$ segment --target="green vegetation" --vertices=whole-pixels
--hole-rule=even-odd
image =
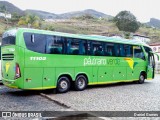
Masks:
[[[139,28],[140,27],[138,22],[137,22],[136,18],[133,14],[128,11],[122,11],[120,12],[116,15],[114,19],[116,23],[116,25],[120,31],[131,32],[136,32]]]
[[[39,17],[34,15],[28,15],[21,17],[18,22],[18,26],[25,25],[27,25],[29,27],[36,28],[40,28],[41,21]]]
[[[6,10],[6,6],[2,5],[0,5],[0,12],[5,12]]]
[[[0,34],[1,34],[7,29],[15,27],[28,27],[42,29],[54,31],[70,33],[81,34],[94,34],[98,35],[111,36],[115,35],[124,36],[124,32],[119,30],[117,27],[115,22],[111,19],[109,20],[104,18],[100,19],[88,15],[84,15],[79,17],[75,17],[71,19],[62,19],[50,21],[46,21],[42,20],[38,17],[34,15],[28,15],[18,18],[20,17],[15,14],[13,18],[10,20],[8,26],[7,24],[5,20],[6,19],[0,19]],[[160,29],[157,29],[149,27],[143,24],[142,23],[139,29],[136,33],[148,36],[151,38],[151,42],[155,42],[160,41]],[[130,38],[130,34],[129,32],[125,32],[125,36],[128,38]]]

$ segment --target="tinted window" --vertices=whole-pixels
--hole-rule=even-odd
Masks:
[[[93,53],[95,56],[103,56],[104,54],[104,49],[102,43],[103,42],[98,42],[100,41],[96,42],[94,42],[96,41],[92,42],[93,47],[92,45]]]
[[[16,36],[15,38],[17,30],[11,30],[6,32],[2,35],[2,46],[7,45],[15,45]]]
[[[85,55],[86,54],[86,50],[85,47],[86,41],[84,41],[80,39],[68,39],[69,47],[68,45],[69,53],[69,54],[76,55]]]
[[[136,58],[145,59],[144,53],[141,47],[139,46],[133,46],[134,52],[134,57]]]
[[[105,55],[108,56],[114,56],[114,44],[112,43],[106,43],[105,46],[105,50],[104,48],[105,52]]]
[[[78,55],[79,53],[79,40],[75,39],[69,39],[68,43],[69,41],[69,47],[68,45],[69,49],[69,54]]]
[[[151,66],[155,64],[154,61],[154,57],[153,53],[149,52],[153,50],[152,49],[148,47],[144,47],[145,51],[147,55],[148,60],[148,64]]]
[[[86,47],[87,51],[87,55],[93,55],[93,48],[92,41],[88,41]]]
[[[149,54],[150,52],[151,50],[152,52],[152,49],[148,47],[144,47],[146,53]]]
[[[15,36],[9,36],[2,38],[2,46],[7,45],[15,45]]]
[[[124,56],[127,57],[133,57],[133,46],[129,45],[124,45]]]
[[[114,44],[114,51],[115,55],[114,53],[115,56],[120,56],[120,48],[119,44]]]
[[[63,38],[58,36],[50,36],[52,35],[48,36],[50,35],[46,36],[47,38],[45,39],[47,39],[46,43],[47,41],[46,45],[47,43],[46,49],[46,53],[51,54],[60,54],[64,53],[63,46]]]
[[[31,50],[35,52],[44,53],[46,52],[46,48],[45,50],[46,46],[46,35],[40,34],[25,33],[24,34],[24,38],[26,46],[29,50]]]

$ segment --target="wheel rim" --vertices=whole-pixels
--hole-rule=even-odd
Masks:
[[[64,91],[65,90],[68,88],[68,84],[67,81],[61,81],[60,85],[60,89],[61,87]]]
[[[85,87],[85,80],[83,78],[79,78],[78,81],[78,87],[82,89],[83,88]]]
[[[142,74],[140,77],[141,82],[142,81],[144,80],[144,76]]]

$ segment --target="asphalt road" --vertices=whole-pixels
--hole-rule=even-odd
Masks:
[[[157,74],[154,80],[147,81],[143,84],[129,83],[122,83],[109,85],[93,86],[88,87],[86,90],[78,92],[73,90],[69,91],[68,93],[60,94],[56,94],[52,92],[46,91],[26,91],[8,88],[2,85],[0,85],[0,111],[68,111],[72,110],[77,111],[160,111],[160,73],[159,75]],[[117,120],[117,118],[110,118],[113,119]],[[123,119],[121,120],[125,119],[127,118],[121,118]],[[133,120],[135,119],[134,117]]]
[[[76,91],[71,91],[67,93],[63,94],[47,94],[45,93],[48,97],[52,99],[68,106],[75,110],[86,111],[160,111],[160,73],[159,75],[157,74],[154,80],[146,80],[144,84],[128,83],[115,84],[111,85],[96,86],[92,86],[83,91],[78,92]]]
[[[17,111],[21,112],[25,111],[32,111],[36,112],[40,111],[62,111],[60,114],[60,112],[56,113],[52,112],[51,113],[46,112],[46,117],[42,118],[33,118],[35,117],[29,118],[25,118],[21,117],[17,118],[0,118],[0,120],[4,119],[4,120],[8,119],[7,120],[11,119],[14,120],[14,119],[19,120],[23,119],[24,120],[76,120],[82,120],[80,116],[78,117],[74,115],[80,114],[78,113],[73,114],[73,112],[74,110],[64,104],[60,104],[60,103],[46,97],[45,95],[46,93],[52,94],[56,96],[57,95],[50,91],[43,91],[45,94],[43,94],[41,93],[42,91],[25,91],[21,90],[13,89],[8,88],[1,84],[0,85],[0,113],[6,111]],[[83,119],[90,120],[102,120],[101,118],[97,117],[88,117],[88,116],[85,112]],[[69,116],[67,117],[59,118],[58,116]],[[67,111],[69,111],[64,113],[63,111]],[[109,119],[107,118],[107,120],[111,120]]]
[[[0,87],[0,111],[63,111],[69,109],[64,106],[59,105],[53,101],[47,99],[41,96],[40,95],[40,91],[24,91],[15,89],[11,89],[6,87],[1,84]]]

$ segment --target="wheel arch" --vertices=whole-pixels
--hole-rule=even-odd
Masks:
[[[141,71],[140,74],[140,75],[143,74],[146,80],[147,78],[147,73],[145,71]]]
[[[70,80],[71,84],[73,81],[73,79],[71,75],[67,73],[63,73],[65,74],[60,74],[57,78],[57,84],[60,77],[66,77]]]
[[[76,78],[80,75],[82,75],[86,77],[87,83],[88,85],[89,80],[87,79],[89,79],[86,73],[78,73],[77,75],[76,73],[75,79],[76,81]]]

